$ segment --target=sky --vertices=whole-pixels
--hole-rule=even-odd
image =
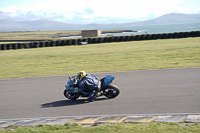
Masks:
[[[0,19],[10,19],[20,21],[32,20],[45,19],[50,20],[67,23],[78,24],[82,24],[101,23],[105,24],[112,23],[124,23],[129,22],[142,21],[156,18],[161,16],[165,14],[173,13],[196,14],[200,14],[200,0],[0,0]]]

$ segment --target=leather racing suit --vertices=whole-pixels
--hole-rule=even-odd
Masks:
[[[87,89],[91,90],[91,92],[88,97],[89,102],[90,101],[94,101],[95,97],[96,99],[97,94],[100,90],[100,82],[98,78],[94,75],[86,74],[86,76],[80,81],[79,82],[79,87],[78,92],[83,92],[83,90]]]

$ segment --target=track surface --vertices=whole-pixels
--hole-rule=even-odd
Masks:
[[[116,77],[113,83],[119,87],[121,91],[120,95],[114,99],[107,99],[103,96],[99,98],[94,102],[90,103],[84,98],[74,101],[67,100],[63,95],[64,86],[70,75],[62,76],[42,77],[32,78],[10,79],[0,80],[0,119],[28,118],[37,117],[49,117],[66,116],[89,115],[107,115],[120,114],[118,115],[127,114],[153,114],[176,113],[200,113],[200,68],[184,68],[182,69],[172,69],[150,70],[143,70],[127,72],[119,72],[101,73],[95,74],[100,78],[106,75],[112,75]]]

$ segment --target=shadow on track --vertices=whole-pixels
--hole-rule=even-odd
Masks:
[[[84,104],[91,103],[86,99],[81,99],[79,100],[64,100],[56,101],[48,103],[43,104],[42,103],[41,108],[56,107],[69,106],[71,106],[80,104]],[[95,102],[96,101],[109,100],[106,98],[99,98],[94,101]]]

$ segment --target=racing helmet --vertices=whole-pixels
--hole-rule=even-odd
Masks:
[[[86,72],[84,71],[80,71],[79,73],[78,71],[77,78],[77,79],[81,80],[86,76]]]

